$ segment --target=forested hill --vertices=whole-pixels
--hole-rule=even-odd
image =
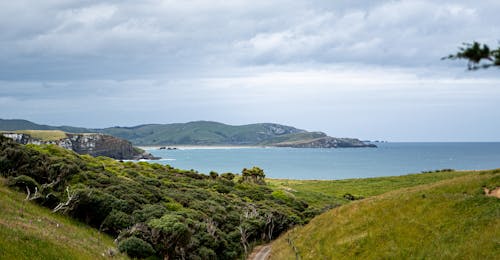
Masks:
[[[340,138],[330,137],[321,132],[310,132],[289,126],[271,123],[263,123],[235,126],[216,122],[204,121],[198,121],[185,123],[163,124],[148,124],[131,127],[112,127],[100,129],[93,129],[65,126],[56,126],[40,125],[29,121],[16,119],[10,120],[4,120],[0,119],[0,130],[26,130],[30,129],[43,130],[61,130],[66,132],[79,133],[97,132],[111,135],[131,141],[135,145],[251,145],[263,145],[287,147],[318,147],[325,148],[348,147],[373,147],[374,145],[367,144],[357,139],[351,138]]]

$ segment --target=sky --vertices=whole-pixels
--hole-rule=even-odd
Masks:
[[[150,123],[168,123],[207,120],[236,125],[263,122],[274,122],[313,131],[322,131],[334,137],[354,137],[367,140],[410,141],[500,141],[500,69],[466,71],[466,61],[440,60],[444,56],[456,52],[463,42],[479,41],[496,48],[500,43],[500,0],[471,1],[450,0],[436,1],[309,1],[295,0],[239,1],[164,0],[76,1],[56,0],[34,1],[0,1],[0,119],[25,119],[43,124],[91,127],[128,126]]]

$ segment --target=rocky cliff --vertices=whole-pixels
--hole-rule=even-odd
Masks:
[[[25,133],[1,133],[6,137],[10,138],[21,144],[52,144],[57,145],[66,149],[72,150],[80,154],[88,154],[94,156],[104,156],[116,159],[132,159],[136,160],[141,159],[157,159],[150,154],[140,149],[133,146],[129,141],[103,134],[91,133],[75,134],[67,133],[65,138],[54,140],[44,140],[33,137],[29,134]]]
[[[377,147],[376,145],[363,142],[358,139],[350,138],[337,138],[327,136],[313,139],[296,141],[292,142],[284,142],[273,144],[273,146],[282,147],[305,148],[344,148],[348,147],[352,148],[373,147]]]

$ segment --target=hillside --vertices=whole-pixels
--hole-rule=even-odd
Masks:
[[[32,202],[25,202],[25,195],[8,188],[4,185],[7,180],[0,178],[0,259],[106,259],[111,258],[110,252],[117,254],[116,246],[113,242],[112,238],[93,229],[83,224],[66,217],[53,213],[48,209],[37,205]],[[120,254],[113,257],[113,259],[125,259],[125,256]]]
[[[194,259],[236,259],[246,254],[253,244],[271,240],[292,226],[305,223],[313,216],[306,203],[298,199],[282,197],[263,182],[264,172],[256,167],[244,169],[239,177],[231,173],[218,174],[213,172],[209,175],[201,174],[193,170],[186,171],[159,164],[123,162],[104,157],[92,157],[88,155],[81,155],[54,145],[21,145],[0,135],[0,176],[7,179],[8,185],[23,190],[29,189],[34,201],[56,212],[62,213],[115,237],[119,243],[119,248],[131,256],[145,257],[154,255],[171,259],[183,258]],[[142,252],[133,251],[137,248],[141,248]]]
[[[135,145],[253,145],[262,145],[305,148],[304,147],[326,148],[349,147],[375,147],[374,145],[364,143],[357,139],[347,138],[338,138],[330,137],[321,132],[309,132],[289,126],[282,125],[271,123],[265,123],[236,126],[207,121],[200,121],[184,123],[164,124],[149,124],[130,127],[112,127],[100,129],[92,129],[63,126],[59,127],[36,124],[25,120],[0,120],[0,130],[29,130],[33,129],[44,130],[58,130],[75,133],[101,133],[110,135],[128,140]]]
[[[266,179],[267,182],[273,189],[280,190],[294,197],[306,201],[312,207],[319,209],[326,209],[338,206],[354,200],[376,196],[391,191],[420,185],[433,183],[444,180],[474,174],[474,172],[466,171],[456,171],[448,169],[444,169],[431,172],[395,176],[354,179],[332,180],[302,180],[280,179]]]
[[[498,235],[500,231],[500,198],[485,196],[484,187],[491,189],[500,186],[500,170],[478,172],[435,183],[397,190],[374,197],[358,201],[339,207],[319,216],[306,225],[288,232],[272,244],[271,259],[296,259],[297,255],[302,259],[415,259],[496,259],[500,253]]]

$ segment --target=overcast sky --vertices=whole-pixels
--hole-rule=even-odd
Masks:
[[[0,119],[21,118],[44,124],[93,127],[126,126],[148,123],[166,123],[209,120],[232,124],[272,122],[295,126],[303,129],[323,131],[333,136],[396,141],[500,141],[500,69],[468,72],[464,61],[440,61],[441,57],[457,51],[462,42],[480,41],[496,47],[500,38],[500,1],[348,1],[237,1],[162,1],[158,0],[126,1],[71,1],[61,0],[27,1],[0,1]]]

